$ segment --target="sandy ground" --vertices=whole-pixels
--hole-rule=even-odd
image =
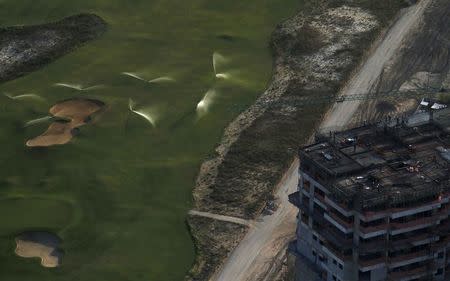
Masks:
[[[58,248],[60,242],[58,238],[48,233],[28,233],[20,236],[16,238],[16,244],[17,244],[15,252],[18,256],[26,258],[32,258],[37,257],[41,259],[41,266],[48,267],[52,268],[61,265],[62,253]]]
[[[277,196],[281,201],[279,208],[273,215],[265,217],[251,229],[239,245],[232,253],[218,274],[212,277],[211,280],[220,281],[248,281],[261,280],[270,268],[270,263],[279,252],[284,250],[287,242],[294,236],[296,224],[296,215],[297,211],[288,201],[288,194],[297,190],[298,174],[298,159],[289,170],[278,188]],[[384,65],[394,58],[400,48],[405,37],[415,30],[431,0],[423,0],[418,4],[408,9],[392,27],[367,60],[340,93],[342,95],[362,94],[370,92],[382,73]],[[355,102],[337,103],[332,107],[325,117],[321,126],[323,131],[329,128],[346,127],[362,101],[353,101]]]
[[[411,34],[410,32],[416,30],[419,26],[425,11],[432,1],[430,0],[422,0],[416,5],[409,8],[390,30],[385,36],[376,49],[364,64],[358,72],[342,90],[340,95],[351,95],[364,94],[373,91],[386,65],[395,58],[396,55],[403,45],[405,39]],[[361,101],[351,101],[343,103],[335,104],[327,114],[322,123],[322,131],[337,130],[344,128],[350,121],[360,105]]]
[[[433,0],[426,12],[420,24],[420,30],[408,38],[404,42],[400,55],[396,56],[394,60],[387,64],[383,70],[382,76],[376,88],[379,93],[383,93],[393,91],[399,91],[400,95],[396,96],[395,99],[389,98],[383,101],[376,100],[369,100],[360,106],[359,112],[354,115],[353,122],[360,123],[365,120],[372,121],[379,120],[387,115],[396,115],[403,112],[414,111],[417,107],[417,98],[428,97],[432,98],[439,97],[441,88],[448,91],[450,78],[450,30],[448,26],[450,14],[450,1],[446,0]],[[400,94],[406,91],[417,91],[421,94],[414,99],[409,99]],[[384,110],[377,110],[380,103],[390,103],[393,110],[387,112]]]
[[[68,122],[55,122],[49,125],[48,129],[44,133],[37,137],[27,141],[26,145],[30,147],[41,147],[65,144],[71,140],[73,136],[73,130],[89,122],[91,115],[101,110],[104,105],[103,103],[95,100],[85,99],[72,99],[58,103],[52,107],[51,107],[49,111],[52,116],[71,120]]]

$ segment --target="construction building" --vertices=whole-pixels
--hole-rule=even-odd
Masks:
[[[291,244],[290,250],[298,256],[313,265],[318,274],[318,280],[335,281],[376,281],[393,280],[398,281],[421,280],[450,280],[450,176],[450,109],[445,109],[435,112],[422,112],[406,118],[390,118],[376,124],[367,124],[350,130],[318,136],[315,143],[299,150],[300,164],[300,178],[297,192],[289,196],[290,202],[299,208],[297,234],[297,240]]]

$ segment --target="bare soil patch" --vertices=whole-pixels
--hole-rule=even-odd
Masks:
[[[440,99],[444,94],[439,91],[449,91],[450,63],[450,30],[448,27],[448,20],[450,16],[450,2],[446,0],[434,0],[426,11],[422,20],[418,23],[420,26],[418,31],[405,40],[402,48],[394,60],[390,61],[385,67],[381,78],[376,88],[376,92],[383,93],[394,91],[422,91],[424,97],[428,97]],[[388,115],[407,113],[415,110],[417,106],[417,100],[408,98],[404,98],[400,95],[395,95],[387,100],[396,107],[396,112],[384,111],[383,108],[379,108],[375,105],[381,100],[371,100],[364,103],[360,106],[359,111],[353,120],[354,123],[360,123],[365,120],[370,121],[374,121],[379,119]],[[444,101],[448,102],[450,99]]]

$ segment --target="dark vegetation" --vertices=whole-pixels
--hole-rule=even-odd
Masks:
[[[232,145],[224,161],[219,169],[219,174],[210,199],[232,207],[239,207],[244,208],[244,212],[247,217],[255,217],[266,201],[271,199],[273,188],[291,163],[300,144],[305,142],[323,111],[322,107],[311,107],[298,110],[292,115],[288,116],[283,112],[276,110],[269,110],[262,116],[249,128],[243,132],[237,142]],[[290,97],[294,97],[300,93],[293,82],[285,94],[286,102]],[[320,91],[309,91],[308,95],[320,94]]]
[[[391,103],[387,101],[379,101],[376,106],[377,112],[384,113],[394,113],[396,110],[396,106]]]
[[[56,22],[39,25],[6,27],[0,29],[0,82],[8,81],[22,76],[30,72],[35,71],[87,42],[97,38],[105,32],[107,28],[107,24],[99,17],[93,14],[81,14],[68,17]]]
[[[324,46],[323,40],[318,32],[313,28],[307,24],[301,28],[297,34],[292,35],[280,34],[275,34],[280,36],[275,40],[274,39],[273,43],[281,46],[284,45],[284,48],[288,48],[291,55],[295,56],[299,56],[316,52],[320,48]]]
[[[440,102],[445,103],[450,103],[450,94],[448,93],[440,93],[439,95],[438,93],[438,98],[437,98]]]
[[[211,275],[221,263],[237,245],[246,233],[246,228],[245,226],[232,223],[219,221],[207,218],[192,216],[188,216],[188,226],[196,225],[195,231],[190,231],[193,235],[193,239],[196,245],[197,254],[199,258],[195,266],[192,268],[187,277],[188,280],[197,281],[201,281],[208,280]],[[228,243],[223,243],[224,241],[228,241]]]

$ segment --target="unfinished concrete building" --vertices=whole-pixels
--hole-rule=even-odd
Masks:
[[[439,112],[417,114],[407,119],[390,120],[320,137],[315,144],[302,148],[299,153],[301,165],[298,192],[290,195],[290,201],[299,208],[297,238],[290,248],[299,257],[312,263],[318,272],[319,280],[333,281],[432,280],[450,280],[450,182],[449,178],[450,160],[450,111],[446,109]]]

